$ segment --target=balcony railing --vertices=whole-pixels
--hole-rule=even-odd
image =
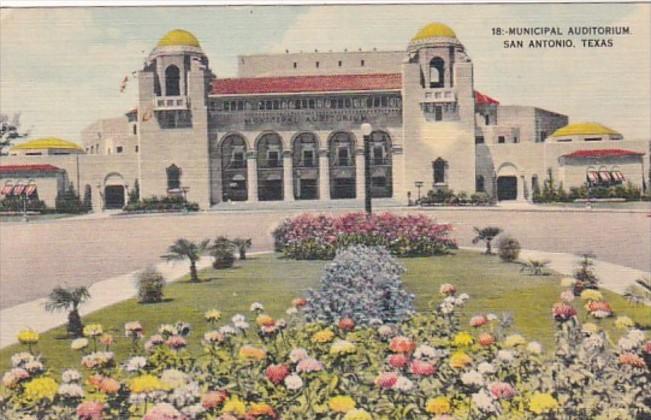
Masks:
[[[456,94],[454,89],[450,88],[431,88],[424,91],[423,97],[420,102],[423,103],[443,103],[456,102]]]
[[[160,97],[155,97],[153,101],[154,105],[154,110],[158,111],[167,110],[185,110],[189,109],[189,99],[185,96],[162,96]]]

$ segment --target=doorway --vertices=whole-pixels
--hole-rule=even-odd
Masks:
[[[515,200],[517,197],[517,176],[501,176],[497,178],[497,197],[499,201],[508,200]]]
[[[105,186],[105,209],[122,209],[125,204],[125,190],[124,186],[118,185]]]

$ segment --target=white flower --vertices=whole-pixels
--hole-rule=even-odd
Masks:
[[[240,314],[235,314],[231,319],[234,324],[239,322],[243,322],[247,320],[246,319],[244,315]]]
[[[409,379],[403,376],[399,376],[394,386],[394,388],[400,391],[405,392],[411,391],[414,387],[414,383]]]
[[[33,373],[39,372],[44,370],[44,366],[43,365],[40,361],[36,360],[32,360],[24,364],[24,367],[28,372]]]
[[[294,363],[297,363],[304,359],[308,358],[308,354],[306,350],[302,348],[296,348],[291,351],[289,356],[290,360]]]
[[[464,385],[471,386],[481,386],[484,381],[481,373],[478,372],[478,371],[472,370],[462,374],[460,378]]]
[[[499,350],[497,353],[497,358],[502,361],[506,362],[510,362],[514,360],[514,355],[513,351],[507,350]]]
[[[627,336],[624,337],[621,337],[618,341],[618,346],[621,350],[628,351],[629,351],[637,347],[637,342]]]
[[[176,369],[167,369],[162,372],[161,377],[161,381],[170,386],[174,388],[182,387],[188,383],[189,377],[186,373]]]
[[[290,316],[294,314],[298,313],[298,311],[295,307],[291,307],[286,310],[286,314]]]
[[[144,357],[140,356],[136,356],[131,358],[127,361],[127,362],[125,366],[125,370],[129,372],[136,372],[140,370],[146,366],[147,364],[147,359]]]
[[[451,313],[454,312],[454,304],[444,302],[440,305],[440,309],[443,314],[447,314],[446,315]]]
[[[646,339],[645,334],[642,330],[636,329],[632,329],[627,333],[627,338],[634,342],[636,347],[640,346],[645,340]]]
[[[575,296],[572,290],[568,289],[566,289],[560,294],[560,298],[563,302],[570,303],[574,301],[575,300]]]
[[[414,358],[419,359],[436,359],[438,355],[437,350],[432,347],[428,345],[422,344],[417,346],[413,354]]]
[[[20,367],[26,363],[33,361],[35,359],[33,355],[27,352],[22,352],[12,355],[11,358],[12,366],[15,367]]]
[[[473,394],[472,395],[472,401],[475,406],[481,411],[487,413],[497,412],[497,407],[495,406],[494,401],[490,395],[483,389],[478,392]]]
[[[62,372],[62,382],[65,383],[72,383],[80,381],[82,378],[81,373],[74,369],[67,369]]]
[[[495,372],[496,370],[495,366],[487,362],[483,362],[478,365],[478,371],[483,374],[490,374]]]
[[[610,312],[598,310],[593,312],[592,311],[591,315],[596,318],[601,319],[609,317],[611,314]]]
[[[236,331],[233,327],[229,325],[226,325],[219,328],[219,332],[223,334],[224,335],[233,335],[237,332]]]
[[[177,333],[177,329],[174,325],[170,324],[163,324],[158,328],[158,333],[165,336],[176,335]]]
[[[59,386],[58,390],[58,394],[59,394],[65,397],[72,398],[83,398],[84,392],[81,386],[77,384],[64,383]]]
[[[89,342],[88,339],[84,338],[79,338],[72,341],[70,346],[72,350],[80,350],[88,346]]]
[[[493,313],[490,313],[486,315],[486,316],[489,321],[494,321],[498,319],[497,315]]]
[[[262,311],[264,310],[264,306],[261,303],[257,302],[253,302],[250,307],[250,311],[254,312],[258,311]]]
[[[292,375],[288,375],[284,380],[284,383],[288,390],[297,390],[303,387],[303,381],[300,376],[299,376],[295,374],[290,374]]]
[[[604,341],[602,337],[600,335],[596,334],[591,334],[591,335],[584,339],[582,343],[582,344],[587,350],[591,351],[595,351],[600,350],[602,349],[604,345]]]
[[[533,341],[527,345],[527,351],[533,354],[541,354],[542,352],[542,346],[539,342]]]
[[[381,319],[377,318],[371,318],[369,321],[369,325],[374,326],[379,326],[383,324],[383,322]]]
[[[205,410],[201,404],[193,404],[195,405],[190,405],[182,408],[181,410],[182,414],[186,416],[191,419],[195,419],[201,417],[199,416],[205,412]]]
[[[239,322],[234,322],[234,327],[240,330],[247,330],[249,327],[250,326],[248,322],[244,321],[237,321]]]
[[[445,298],[444,299],[442,303],[442,304],[446,304],[455,305],[458,299],[453,296],[449,296]]]
[[[177,407],[189,405],[197,401],[200,397],[200,390],[199,385],[195,382],[191,382],[183,386],[176,387],[172,393],[169,398]]]
[[[383,325],[378,328],[378,334],[383,337],[388,337],[392,336],[394,332],[392,327],[388,325]]]
[[[469,301],[470,296],[466,293],[461,293],[463,294],[460,294],[457,300],[457,303],[459,303],[463,305],[468,299]]]

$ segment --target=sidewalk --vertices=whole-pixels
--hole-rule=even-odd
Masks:
[[[30,328],[38,332],[43,332],[66,323],[67,319],[67,313],[48,313],[42,308],[47,299],[41,298],[5,309],[0,312],[0,349],[15,343],[18,332],[26,328]],[[82,316],[100,309],[133,297],[137,292],[135,285],[135,279],[138,271],[112,278],[93,284],[89,289],[92,299],[86,304],[82,305],[80,312]],[[594,268],[596,274],[601,280],[600,286],[621,294],[639,278],[648,277],[650,273],[614,264],[596,260]],[[520,256],[521,260],[533,259],[550,261],[549,268],[564,275],[571,275],[576,267],[579,259],[576,255],[561,253],[555,253],[531,250],[522,250]],[[172,282],[179,279],[188,273],[188,262],[184,261],[159,263],[156,267],[168,281]],[[198,269],[208,268],[213,260],[209,257],[203,257],[197,264]],[[470,247],[461,248],[481,252],[484,248]],[[255,252],[250,255],[263,254],[268,252]]]

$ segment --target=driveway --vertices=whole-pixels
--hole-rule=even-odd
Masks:
[[[160,261],[160,256],[175,239],[182,237],[194,240],[222,235],[253,238],[253,251],[268,250],[274,245],[270,234],[274,225],[286,217],[305,210],[262,211],[212,212],[184,215],[153,215],[137,217],[76,218],[36,223],[12,223],[0,225],[0,309],[45,296],[56,285],[76,286],[87,285],[115,276],[122,275]],[[523,248],[545,251],[576,253],[591,251],[602,260],[646,271],[651,269],[651,219],[644,213],[606,212],[527,211],[516,209],[468,210],[428,209],[418,211],[433,217],[440,222],[452,223],[455,229],[453,236],[464,246],[471,245],[473,226],[498,225],[520,240]],[[399,213],[407,213],[404,209],[394,209]]]

